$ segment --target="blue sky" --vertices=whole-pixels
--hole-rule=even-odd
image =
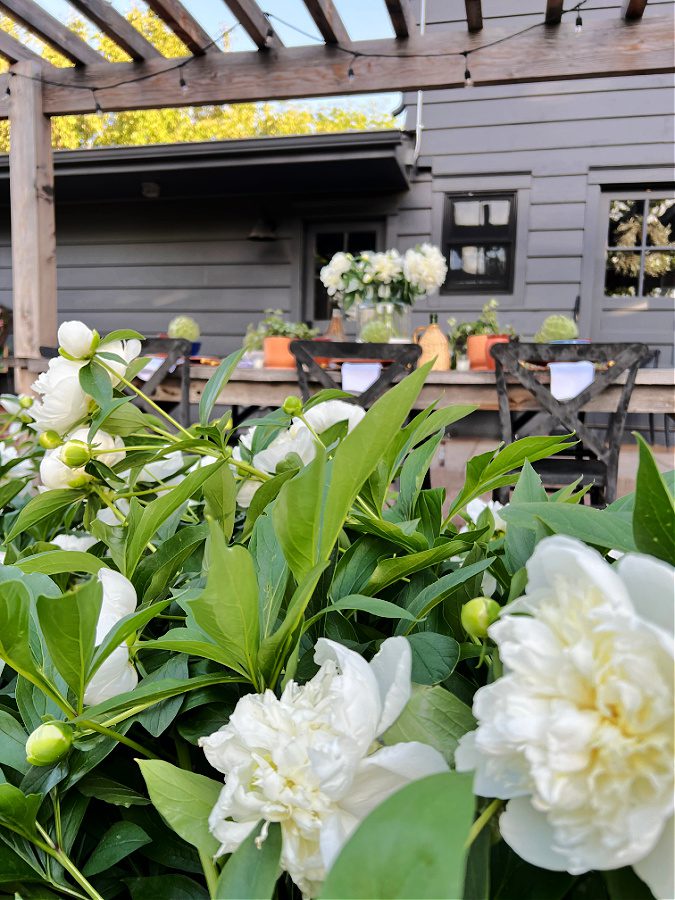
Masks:
[[[352,39],[358,40],[393,36],[393,31],[386,10],[384,0],[335,0],[335,4]],[[259,0],[261,9],[285,21],[287,25],[273,18],[273,24],[285,45],[291,46],[314,43],[311,39],[295,31],[290,25],[320,40],[320,35],[301,0]],[[236,20],[223,0],[183,0],[184,4],[214,39],[234,24]],[[374,106],[383,111],[392,111],[400,101],[400,94],[381,94],[368,97],[353,97],[348,102],[360,106]],[[37,0],[38,3],[62,21],[67,21],[72,15],[79,15],[66,0]],[[230,38],[232,50],[248,50],[256,48],[240,26],[233,31]],[[113,4],[121,13],[133,5],[144,7],[142,0],[112,0]],[[314,102],[319,105],[331,105],[331,98]]]

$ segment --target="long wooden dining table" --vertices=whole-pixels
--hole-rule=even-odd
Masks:
[[[296,369],[248,368],[237,368],[220,394],[216,405],[226,407],[278,407],[288,395],[299,395]],[[435,401],[442,407],[459,404],[473,405],[484,411],[497,411],[498,403],[494,371],[445,372],[430,372],[415,404],[415,408],[424,408]],[[644,368],[638,371],[629,407],[629,412],[675,415],[675,369]],[[620,391],[619,385],[626,381],[624,372],[617,380],[617,384],[608,388],[585,406],[583,411],[606,413],[615,412]],[[208,380],[215,371],[214,366],[193,364],[190,370],[190,402],[197,405]],[[509,387],[509,397],[511,408],[515,413],[539,410],[537,402],[528,391],[514,381]],[[180,400],[180,386],[178,380],[166,379],[159,387],[153,397],[157,401],[171,403]],[[337,371],[331,374],[339,389],[340,377]],[[316,383],[316,391],[321,390],[321,385]]]

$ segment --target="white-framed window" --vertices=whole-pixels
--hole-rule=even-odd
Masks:
[[[672,190],[655,189],[640,191],[613,191],[607,193],[607,217],[604,253],[604,296],[610,298],[675,298],[675,197]]]

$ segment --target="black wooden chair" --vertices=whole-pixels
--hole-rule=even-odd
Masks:
[[[190,373],[189,358],[192,346],[190,341],[182,339],[160,338],[148,338],[142,341],[141,356],[160,355],[164,357],[160,365],[142,386],[142,391],[151,397],[157,388],[172,372],[179,360],[184,359],[185,363],[178,367],[178,376],[180,380],[180,397],[174,402],[160,404],[168,407],[167,411],[173,414],[178,422],[185,427],[189,424],[190,389]],[[49,359],[58,356],[58,348],[41,346],[40,350],[42,357]],[[134,403],[151,414],[156,411],[142,398],[134,394]],[[125,393],[132,393],[129,389],[125,389]]]
[[[559,455],[533,464],[546,487],[561,487],[581,477],[582,485],[591,485],[591,501],[595,506],[610,503],[615,500],[619,452],[630,400],[637,372],[651,352],[645,344],[529,344],[513,342],[494,345],[490,351],[496,363],[496,381],[502,439],[509,444],[515,438],[508,393],[507,376],[511,376],[535,398],[544,413],[566,432],[575,432],[579,444],[565,455]],[[540,380],[541,371],[534,370],[527,365],[546,366],[550,363],[588,361],[605,365],[591,384],[575,397],[564,401],[554,399],[548,384]],[[596,436],[584,422],[583,407],[616,381],[625,372],[626,376],[615,410],[610,416],[604,435]],[[499,492],[502,503],[508,501],[508,489]]]
[[[290,349],[296,360],[297,375],[303,401],[307,401],[311,395],[309,384],[310,378],[318,382],[325,388],[336,389],[336,383],[326,371],[318,364],[317,359],[361,362],[386,360],[380,375],[375,382],[355,399],[356,403],[364,408],[368,407],[384,393],[399,377],[407,375],[415,366],[421,354],[421,348],[415,344],[391,344],[298,340],[291,342]]]

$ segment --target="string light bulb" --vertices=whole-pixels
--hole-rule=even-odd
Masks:
[[[581,33],[583,25],[581,14],[578,10],[575,22],[575,27],[574,29],[576,34]]]
[[[97,98],[95,98],[95,113],[100,117],[104,116],[103,115],[103,111]]]
[[[352,82],[354,80],[355,76],[354,70],[353,69],[351,65],[348,70],[347,75],[348,81]]]
[[[182,93],[187,93],[188,87],[187,83],[183,75],[182,70],[181,70],[179,79],[179,83]]]
[[[469,69],[468,62],[468,52],[464,51],[463,55],[465,59],[464,84],[464,86],[468,88],[473,86],[474,83]]]

